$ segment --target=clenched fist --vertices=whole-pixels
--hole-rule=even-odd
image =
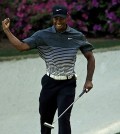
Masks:
[[[7,18],[3,21],[2,22],[2,27],[4,31],[9,29],[10,25],[10,20],[11,19]]]

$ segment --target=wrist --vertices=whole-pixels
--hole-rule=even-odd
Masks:
[[[88,78],[87,77],[86,81],[91,81],[92,83],[92,79]]]
[[[4,30],[3,28],[4,33],[6,34],[10,32],[10,30],[5,28]]]
[[[3,28],[4,33],[5,32],[8,32],[10,30],[7,28]]]

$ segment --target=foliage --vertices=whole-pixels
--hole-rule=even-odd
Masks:
[[[120,37],[120,29],[119,31],[120,23],[120,7],[119,9],[120,4],[120,0],[105,0],[107,1],[101,0],[64,0],[66,1],[58,0],[41,0],[40,2],[37,0],[9,0],[9,2],[6,0],[0,0],[0,20],[1,22],[4,18],[9,17],[11,20],[11,30],[15,35],[21,39],[25,38],[33,33],[39,29],[47,28],[48,27],[52,25],[51,20],[51,13],[52,7],[56,4],[61,4],[67,7],[69,13],[71,17],[68,18],[68,24],[73,27],[77,29],[87,35],[92,37],[109,36]]]

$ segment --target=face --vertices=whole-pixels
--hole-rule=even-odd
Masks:
[[[62,32],[66,30],[67,24],[67,18],[65,18],[57,16],[58,17],[53,17],[53,25],[54,25],[57,32]]]

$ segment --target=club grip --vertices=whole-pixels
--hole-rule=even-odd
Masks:
[[[81,94],[78,96],[80,97],[87,91],[83,90]]]

